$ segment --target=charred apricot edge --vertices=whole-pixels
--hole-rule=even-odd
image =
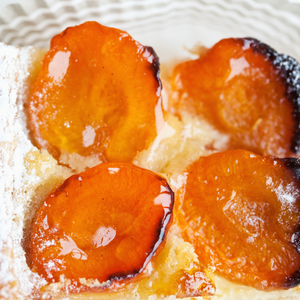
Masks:
[[[156,126],[163,114],[161,102],[161,83],[159,77],[159,62],[157,56],[152,48],[143,46],[137,42],[126,32],[113,28],[106,27],[94,22],[88,22],[77,26],[68,28],[60,34],[52,37],[50,49],[43,60],[40,72],[33,86],[28,106],[29,127],[35,144],[40,148],[45,148],[57,159],[61,153],[77,153],[83,156],[96,155],[102,162],[113,161],[131,161],[138,152],[148,147],[158,134]]]
[[[32,265],[32,270],[38,273],[50,283],[59,281],[62,275],[72,283],[69,288],[70,292],[81,292],[90,289],[80,283],[82,278],[96,280],[100,283],[109,281],[109,285],[119,282],[123,283],[137,276],[141,277],[149,261],[158,254],[163,246],[165,236],[171,223],[174,198],[173,193],[165,179],[145,169],[140,168],[129,163],[116,162],[101,164],[82,173],[70,177],[53,193],[48,196],[39,210],[31,232],[30,251],[30,258]]]
[[[251,42],[251,47],[253,51],[261,54],[267,58],[272,64],[276,69],[286,88],[285,93],[286,98],[292,103],[293,107],[293,111],[292,116],[295,123],[294,127],[293,136],[290,149],[293,153],[299,154],[300,138],[300,67],[298,62],[292,57],[288,55],[284,54],[278,54],[274,49],[267,45],[255,39],[251,38],[247,38],[245,42]]]
[[[176,196],[178,203],[175,210],[177,221],[186,239],[194,245],[200,261],[205,265],[216,269],[218,273],[230,280],[262,290],[284,289],[298,285],[300,281],[300,189],[300,164],[298,159],[288,158],[282,159],[271,157],[263,157],[245,150],[231,150],[202,157],[188,168],[186,172],[186,183]]]
[[[270,47],[253,38],[244,38],[234,39],[223,39],[197,59],[185,62],[176,66],[171,80],[174,93],[171,103],[178,114],[183,110],[205,118],[222,132],[228,134],[230,139],[226,149],[246,149],[262,155],[273,155],[279,157],[283,157],[299,155],[300,133],[300,67],[297,61],[288,55],[280,54]]]

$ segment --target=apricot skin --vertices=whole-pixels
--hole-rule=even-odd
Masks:
[[[281,159],[270,157],[263,157],[244,150],[231,150],[201,158],[190,166],[186,171],[186,183],[176,196],[177,202],[175,211],[177,221],[185,238],[195,246],[200,262],[215,269],[221,275],[232,281],[251,286],[261,290],[269,290],[289,288],[298,285],[300,280],[300,237],[299,233],[300,215],[300,183],[299,179],[300,165],[298,160],[289,158]]]
[[[72,282],[71,292],[81,292],[89,289],[80,284],[80,278],[91,279],[97,279],[100,283],[108,281],[110,285],[127,282],[136,277],[140,278],[149,262],[159,253],[163,246],[165,237],[171,223],[174,196],[165,179],[151,172],[128,163],[104,163],[77,175],[72,176],[68,179],[53,193],[49,195],[39,210],[32,229],[30,247],[30,259],[32,263],[32,270],[38,273],[50,283],[59,281],[62,274]]]

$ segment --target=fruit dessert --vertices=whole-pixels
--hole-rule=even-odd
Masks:
[[[6,299],[168,299],[195,297],[202,299],[299,299],[299,271],[300,267],[299,240],[300,206],[299,199],[299,164],[297,159],[259,156],[270,154],[280,156],[297,155],[298,85],[299,67],[293,59],[276,55],[266,46],[253,39],[230,40],[227,46],[213,54],[221,57],[215,69],[224,75],[219,81],[214,73],[201,79],[211,90],[199,93],[197,77],[206,67],[195,68],[194,87],[182,83],[192,81],[181,68],[198,61],[186,62],[175,67],[169,91],[169,106],[163,108],[158,58],[153,50],[136,42],[125,32],[92,22],[88,22],[68,29],[53,38],[50,49],[46,54],[30,47],[22,49],[1,45],[4,54],[0,61],[4,75],[4,101],[0,102],[5,113],[0,123],[4,133],[1,143],[2,174],[8,174],[10,179],[5,182],[1,207],[4,213],[0,223],[8,232],[0,247],[0,295]],[[207,101],[192,98],[190,86],[195,97],[209,92],[218,100],[217,92],[230,94],[226,103],[209,106]],[[239,147],[253,150],[214,152]],[[198,59],[208,57],[214,66],[209,50]],[[238,80],[231,87],[223,80],[229,76],[228,82]],[[265,149],[279,149],[278,153],[264,152]],[[238,143],[239,138],[245,135],[246,143]],[[234,71],[228,72],[228,57]],[[250,99],[235,96],[250,93]],[[265,124],[266,130],[261,130],[260,123]],[[242,114],[250,107],[251,114]],[[285,114],[293,117],[286,121]],[[218,89],[212,85],[216,80]]]

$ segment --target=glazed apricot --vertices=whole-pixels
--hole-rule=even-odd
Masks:
[[[72,282],[70,292],[86,291],[87,287],[81,284],[83,280],[94,279],[100,283],[109,281],[106,286],[141,275],[149,262],[161,249],[168,229],[171,223],[173,204],[173,193],[165,179],[149,171],[124,162],[101,164],[82,173],[70,177],[53,193],[49,195],[39,210],[32,229],[30,247],[30,259],[32,263],[32,270],[38,273],[50,283],[59,281],[62,275]]]
[[[296,60],[286,55],[281,55],[268,46],[252,38],[235,39],[231,38],[222,40],[197,59],[185,62],[176,66],[171,80],[173,92],[172,103],[173,109],[179,113],[185,111],[206,119],[222,132],[228,135],[229,139],[226,149],[246,149],[262,155],[273,155],[279,157],[295,156],[299,154],[300,134],[300,110],[299,106],[300,92],[300,67]]]
[[[245,150],[229,150],[201,158],[186,169],[186,184],[178,193],[178,206],[175,210],[179,224],[185,238],[195,246],[199,259],[204,265],[216,270],[220,274],[230,280],[264,290],[287,288],[298,285],[300,281],[300,198],[300,161],[294,158],[280,159],[272,157],[263,157]]]
[[[95,22],[89,22],[69,28],[52,38],[50,49],[43,60],[40,72],[33,86],[28,106],[29,127],[35,144],[40,148],[45,148],[57,159],[61,153],[77,153],[83,156],[95,155],[102,161],[126,161],[130,162],[136,153],[148,147],[157,135],[157,123],[163,115],[160,95],[161,83],[158,77],[159,69],[159,63],[158,58],[152,48],[143,46],[137,42],[126,32],[116,29],[103,26]]]

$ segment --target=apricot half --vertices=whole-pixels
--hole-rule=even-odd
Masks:
[[[62,152],[70,153],[74,152],[84,156],[95,155],[102,161],[131,161],[136,153],[148,147],[157,135],[157,121],[163,115],[160,95],[161,83],[158,77],[159,69],[158,58],[152,48],[143,46],[137,42],[126,32],[116,29],[103,26],[95,22],[88,22],[81,25],[69,28],[52,38],[50,49],[43,60],[40,72],[33,86],[28,106],[29,125],[33,139],[38,147],[47,149],[52,155],[58,158]]]
[[[30,257],[32,264],[32,269],[50,282],[59,282],[61,275],[72,281],[70,291],[83,291],[88,288],[81,285],[82,280],[97,279],[99,283],[108,281],[113,282],[132,278],[143,272],[149,262],[161,249],[171,220],[173,205],[173,193],[165,179],[148,170],[137,167],[129,163],[103,163],[82,173],[70,177],[53,193],[49,195],[39,210],[32,229],[30,247]]]
[[[300,284],[300,221],[300,161],[294,158],[281,159],[270,157],[263,157],[244,150],[231,150],[214,154],[207,157],[202,157],[188,168],[186,172],[187,179],[186,183],[177,196],[178,206],[175,210],[179,224],[185,238],[194,245],[200,261],[228,279],[263,290],[292,287]]]
[[[300,67],[296,60],[286,55],[281,55],[268,46],[252,38],[241,38],[235,39],[231,38],[222,40],[197,59],[180,64],[175,67],[171,82],[174,94],[171,101],[173,108],[178,113],[185,111],[206,119],[222,132],[229,135],[229,141],[226,149],[246,149],[262,155],[273,155],[279,157],[293,156],[299,154],[300,134]]]

